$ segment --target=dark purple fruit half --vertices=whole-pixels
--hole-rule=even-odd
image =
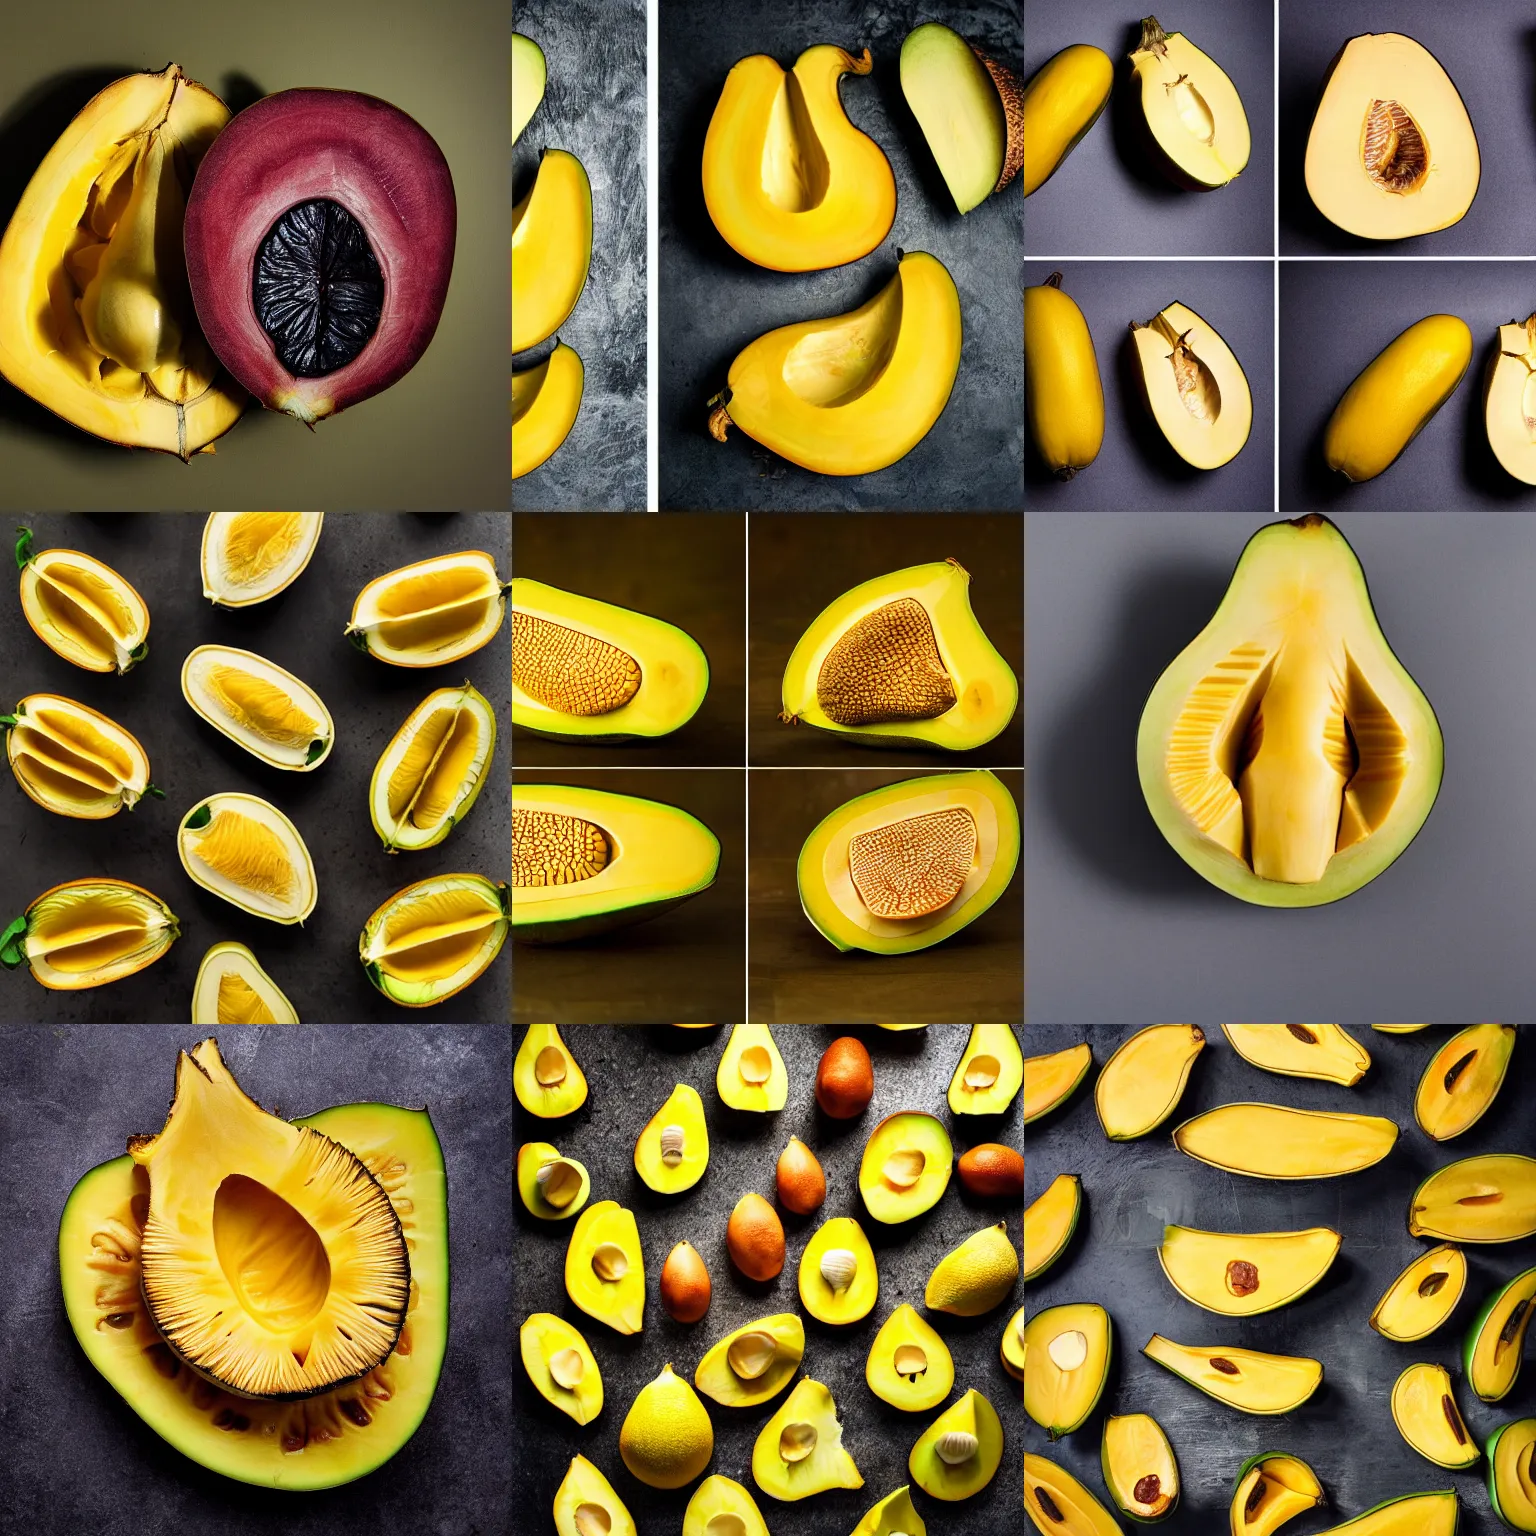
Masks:
[[[192,297],[203,334],[228,372],[265,405],[312,423],[376,394],[401,378],[421,357],[435,332],[451,276],[456,234],[456,203],[449,167],[434,139],[408,115],[378,98],[343,90],[292,89],[265,98],[238,114],[216,139],[199,167],[186,208],[184,243]]]

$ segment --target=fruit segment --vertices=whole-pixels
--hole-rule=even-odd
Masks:
[[[1424,1253],[1410,1263],[1387,1290],[1369,1318],[1370,1326],[1386,1337],[1403,1342],[1415,1341],[1428,1336],[1450,1319],[1462,1295],[1467,1281],[1467,1260],[1460,1248],[1443,1244]]]
[[[1166,1227],[1158,1258],[1169,1281],[1187,1300],[1209,1311],[1230,1316],[1252,1316],[1283,1306],[1305,1294],[1325,1276],[1340,1250],[1341,1234],[1324,1227],[1295,1232],[1256,1234],[1225,1234],[1172,1225]]]
[[[578,353],[561,342],[547,358],[520,372],[513,370],[511,383],[512,477],[513,481],[540,467],[559,449],[573,427],[580,408],[584,385],[584,369]]]
[[[1093,1413],[1103,1393],[1112,1359],[1113,1331],[1109,1314],[1098,1304],[1080,1303],[1051,1307],[1038,1312],[1025,1324],[1024,1351],[1028,1365],[1024,1385],[1024,1411],[1055,1440],[1074,1431]]]
[[[1536,1533],[1536,1468],[1531,1460],[1536,1451],[1536,1418],[1527,1418],[1498,1427],[1488,1441],[1485,1450],[1487,1461],[1487,1484],[1493,1509],[1506,1525],[1517,1532]]]
[[[515,354],[535,346],[555,333],[573,311],[587,279],[592,249],[592,192],[587,174],[579,159],[563,150],[549,148],[543,152],[537,178],[525,197],[513,207],[511,257],[511,350]]]
[[[1150,1134],[1175,1111],[1194,1065],[1205,1044],[1205,1034],[1195,1025],[1153,1025],[1137,1033],[1120,1046],[1103,1068],[1095,1085],[1095,1105],[1106,1136],[1113,1141],[1131,1140]]]
[[[1308,1358],[1282,1356],[1226,1346],[1184,1346],[1155,1334],[1142,1352],[1202,1392],[1241,1411],[1259,1415],[1285,1415],[1311,1398],[1323,1380],[1322,1363]]]
[[[1148,133],[1172,179],[1195,189],[1218,188],[1228,183],[1247,166],[1251,145],[1249,125],[1239,93],[1223,69],[1180,33],[1166,33],[1154,17],[1143,18],[1141,40],[1130,56],[1133,73],[1140,86],[1139,102]]]
[[[1415,1451],[1437,1465],[1457,1469],[1475,1464],[1481,1454],[1455,1403],[1448,1371],[1441,1365],[1421,1364],[1411,1366],[1400,1375],[1391,1394],[1392,1417],[1404,1439]]]
[[[1287,1180],[1343,1176],[1373,1166],[1391,1153],[1400,1132],[1396,1123],[1386,1118],[1296,1110],[1285,1106],[1238,1102],[1207,1111],[1181,1124],[1173,1133],[1174,1146],[1192,1157],[1226,1171],[1264,1179]]]
[[[201,570],[205,597],[222,607],[241,608],[265,601],[289,587],[306,569],[317,546],[323,524],[324,512],[268,512],[210,512],[205,524],[201,552]]]
[[[193,1024],[216,1025],[240,1023],[263,1024],[295,1024],[300,1022],[296,1010],[247,947],[231,941],[213,945],[203,956],[194,986],[192,1005]]]
[[[369,801],[373,826],[387,851],[429,848],[442,841],[473,807],[486,778],[496,743],[496,715],[488,700],[468,682],[461,688],[437,689],[412,711],[376,764],[370,784]]]
[[[34,802],[57,814],[79,819],[104,819],[124,807],[132,809],[146,792],[158,796],[162,793],[149,783],[149,763],[143,748],[133,735],[94,709],[58,695],[34,694],[20,700],[11,716],[0,716],[0,726],[7,730],[7,756],[19,786]]]
[[[500,582],[493,556],[483,551],[464,551],[417,562],[374,579],[358,594],[345,633],[357,647],[392,665],[411,667],[435,666],[462,659],[490,642],[499,630],[505,612],[510,585]]]
[[[532,39],[514,32],[511,38],[511,144],[515,144],[543,98],[547,77],[546,62],[543,52]]]
[[[81,551],[58,548],[33,553],[31,531],[23,528],[16,544],[16,561],[20,568],[19,593],[23,614],[37,637],[67,661],[88,671],[126,673],[148,654],[149,608],[134,587],[113,569]]]
[[[1291,1455],[1271,1452],[1249,1458],[1240,1468],[1229,1511],[1229,1536],[1270,1536],[1293,1517],[1327,1502],[1322,1485],[1306,1463]]]
[[[1132,322],[1131,329],[1141,382],[1150,411],[1172,450],[1196,469],[1215,469],[1231,461],[1246,443],[1252,424],[1252,396],[1240,363],[1220,334],[1187,305],[1173,302],[1143,326]]]
[[[1313,1078],[1353,1087],[1371,1067],[1371,1057],[1354,1038],[1335,1024],[1297,1024],[1275,1025],[1225,1024],[1222,1029],[1236,1052],[1254,1066],[1282,1075]]]
[[[1437,1141],[1448,1141],[1470,1129],[1488,1111],[1503,1084],[1516,1043],[1515,1027],[1483,1023],[1460,1031],[1432,1056],[1421,1078],[1415,1097],[1415,1116],[1420,1128]]]
[[[284,924],[300,923],[312,913],[319,897],[314,866],[300,833],[290,820],[270,802],[244,793],[221,793],[204,798],[182,818],[176,843],[183,867],[195,882],[245,911]]]
[[[1024,1457],[1024,1508],[1039,1536],[1123,1536],[1122,1528],[1092,1493],[1072,1473],[1041,1456],[1026,1451]]]
[[[133,974],[160,958],[179,935],[179,921],[162,900],[141,887],[117,880],[87,878],[61,884],[42,894],[0,933],[0,963],[8,970],[27,964],[36,980],[51,990],[77,990],[101,985]]]
[[[1081,1180],[1075,1175],[1062,1174],[1033,1202],[1025,1208],[1023,1229],[1024,1237],[1023,1246],[1024,1254],[1023,1277],[1026,1283],[1045,1273],[1056,1261],[1065,1249],[1077,1227],[1082,1207]]]
[[[1106,1487],[1116,1505],[1130,1518],[1140,1523],[1158,1522],[1170,1516],[1179,1503],[1181,1484],[1177,1461],[1172,1447],[1160,1425],[1148,1413],[1107,1417],[1101,1444],[1101,1465]]]
[[[203,645],[190,652],[182,665],[181,682],[183,697],[203,720],[271,767],[306,773],[321,765],[329,755],[334,739],[334,722],[320,697],[291,673],[253,652],[225,646]]]
[[[1488,1243],[1514,1241],[1536,1234],[1536,1159],[1516,1154],[1490,1154],[1464,1159],[1441,1168],[1424,1180],[1412,1196],[1408,1222],[1409,1235],[1435,1237],[1452,1242]]]
[[[460,873],[431,877],[402,889],[380,906],[368,919],[359,938],[359,955],[371,982],[391,1000],[410,1008],[442,1003],[485,973],[499,954],[510,927],[508,887],[476,874]]]

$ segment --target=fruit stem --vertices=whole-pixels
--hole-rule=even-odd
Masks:
[[[1055,271],[1047,278],[1042,286],[1061,289],[1063,282],[1063,273],[1060,271]]]
[[[730,417],[724,404],[715,406],[710,414],[708,424],[710,435],[717,441],[723,443],[727,441],[727,434],[730,423]]]
[[[1166,56],[1167,34],[1153,15],[1142,19],[1142,36],[1136,52],[1151,51],[1161,57]]]

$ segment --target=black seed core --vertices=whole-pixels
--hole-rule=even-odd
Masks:
[[[290,207],[273,226],[259,248],[253,276],[253,303],[257,319],[272,341],[280,362],[295,377],[319,377],[333,372],[356,358],[374,334],[382,312],[384,278],[361,225],[342,205],[324,198]]]

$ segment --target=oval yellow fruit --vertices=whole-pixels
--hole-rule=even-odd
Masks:
[[[1062,273],[1056,272],[1042,285],[1027,287],[1024,292],[1024,337],[1027,423],[1036,448],[1058,478],[1069,479],[1094,460],[1102,444],[1104,428],[1104,396],[1091,334],[1080,307],[1061,289]]]
[[[1096,121],[1109,99],[1115,69],[1107,54],[1095,46],[1080,44],[1067,47],[1048,60],[1025,85],[1023,95],[1023,187],[1026,198],[1047,180]]]

